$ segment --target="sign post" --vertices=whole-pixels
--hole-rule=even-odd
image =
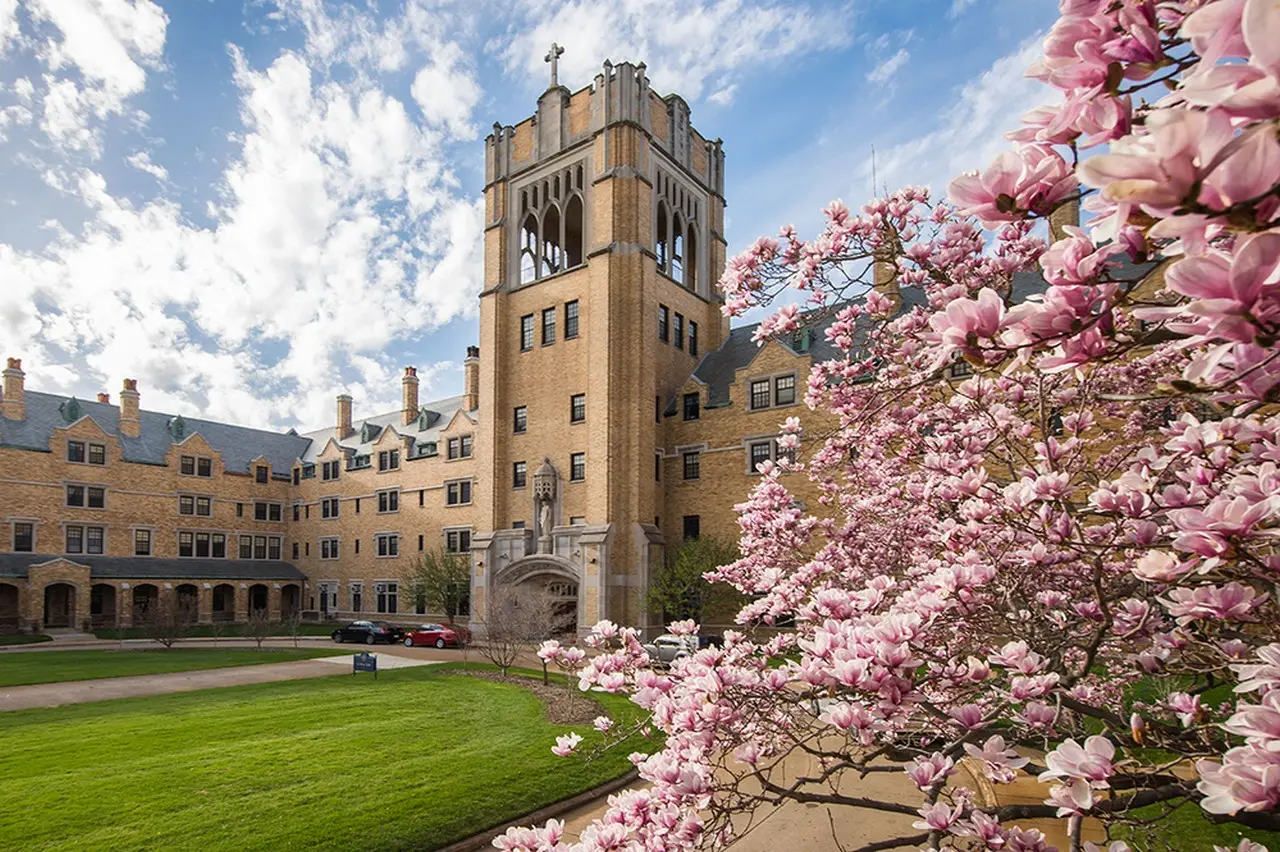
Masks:
[[[353,676],[359,672],[372,672],[377,680],[377,656],[367,652],[363,652],[353,656]]]

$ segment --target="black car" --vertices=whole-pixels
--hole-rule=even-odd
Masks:
[[[355,621],[333,631],[331,637],[335,643],[352,642],[360,642],[371,645],[382,642],[388,644],[399,642],[403,635],[402,629],[385,622],[361,621]]]

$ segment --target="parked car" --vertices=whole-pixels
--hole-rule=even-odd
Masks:
[[[705,649],[709,647],[721,648],[723,644],[723,637],[719,635],[699,635],[697,638],[699,650]]]
[[[453,629],[437,623],[427,623],[406,631],[403,638],[403,644],[407,647],[412,647],[416,645],[433,646],[437,648],[459,647],[461,638],[459,633]]]
[[[383,642],[390,644],[401,640],[403,632],[400,628],[385,622],[361,621],[353,621],[333,631],[331,637],[335,643],[352,642],[361,642],[371,645]]]
[[[688,657],[698,649],[697,637],[681,636],[670,634],[663,634],[643,646],[653,662],[669,665],[678,659]]]

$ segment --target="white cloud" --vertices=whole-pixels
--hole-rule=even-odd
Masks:
[[[138,170],[151,175],[162,183],[167,183],[169,179],[168,171],[163,167],[153,162],[148,151],[139,151],[127,156],[126,162]]]
[[[0,56],[4,55],[7,42],[19,37],[19,28],[17,20],[17,0],[0,0]]]
[[[674,91],[695,102],[709,90],[723,102],[735,81],[758,68],[771,68],[783,59],[847,44],[851,36],[852,16],[848,8],[817,9],[805,4],[767,0],[571,0],[552,7],[541,0],[521,0],[525,13],[513,26],[514,36],[492,46],[503,54],[509,71],[522,77],[545,78],[549,73],[543,59],[551,42],[569,46],[560,60],[561,82],[573,88],[588,84],[600,70],[603,60],[646,62],[655,87],[660,91]]]
[[[147,406],[260,425],[329,423],[333,394],[346,389],[369,408],[399,404],[398,366],[385,353],[389,344],[476,312],[481,278],[482,204],[463,194],[447,163],[445,144],[468,129],[479,91],[460,94],[422,121],[383,86],[377,45],[385,32],[415,33],[412,44],[429,43],[431,32],[404,17],[370,29],[359,15],[322,19],[314,3],[297,3],[311,17],[306,50],[284,52],[262,68],[231,50],[242,130],[232,137],[237,151],[221,173],[207,228],[195,224],[178,203],[166,197],[165,171],[140,149],[122,160],[161,179],[161,195],[138,203],[115,193],[103,172],[73,164],[47,170],[45,180],[82,203],[90,215],[82,230],[55,228],[52,242],[40,250],[22,250],[0,242],[0,280],[16,283],[0,289],[0,337],[13,354],[26,356],[34,387],[57,389],[89,382],[112,391],[123,374],[137,377]],[[69,145],[77,141],[76,109],[94,109],[78,100],[106,86],[60,88],[56,79],[45,99],[45,120]],[[466,76],[457,46],[444,42],[422,64],[458,79]],[[425,364],[420,376],[437,376],[452,366]]]
[[[955,19],[963,15],[968,8],[974,4],[977,0],[952,0],[947,17],[950,19]]]
[[[465,68],[463,51],[455,43],[440,46],[427,64],[416,73],[411,89],[412,94],[428,122],[445,128],[457,138],[469,138],[477,133],[470,121],[471,115],[481,96],[481,89],[471,72]]]
[[[865,76],[868,82],[883,84],[887,82],[906,64],[911,56],[904,46],[888,58],[878,63],[874,69]]]

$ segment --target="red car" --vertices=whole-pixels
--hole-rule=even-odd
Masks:
[[[438,624],[428,623],[411,630],[407,630],[404,635],[403,644],[407,647],[412,647],[416,645],[431,646],[438,648],[458,647],[460,638],[458,632],[448,627]]]

